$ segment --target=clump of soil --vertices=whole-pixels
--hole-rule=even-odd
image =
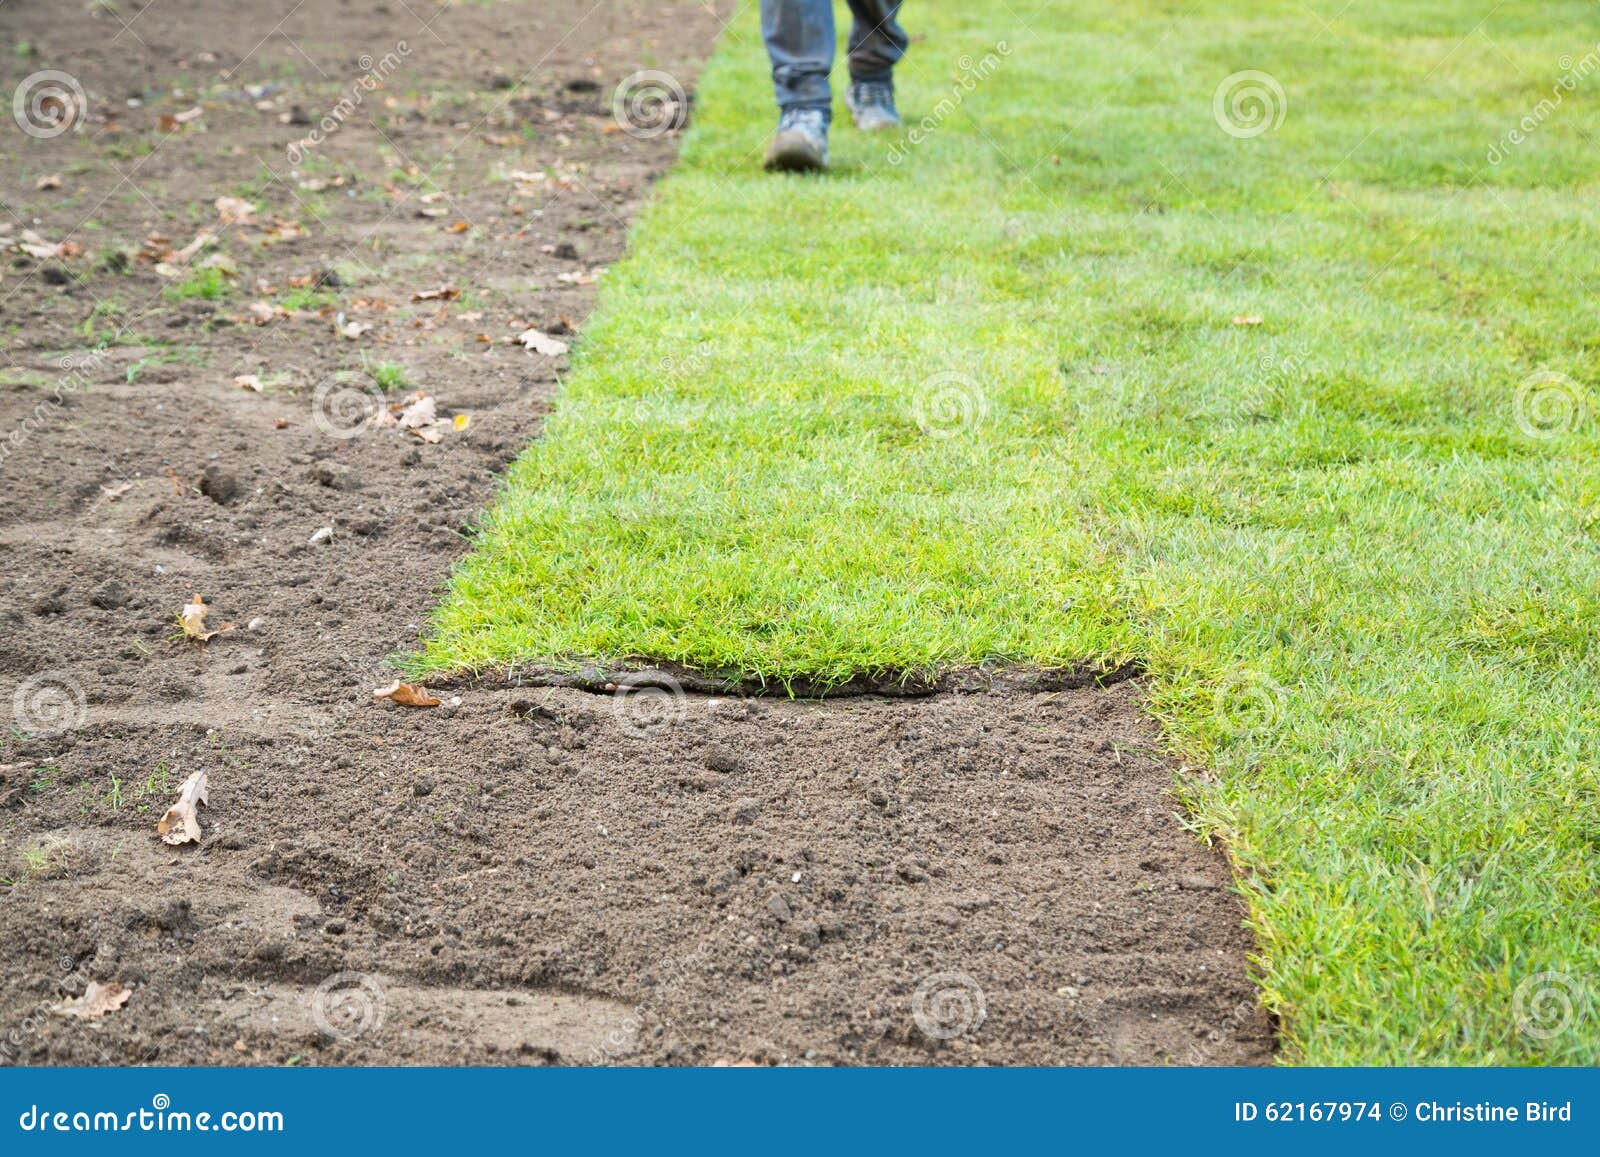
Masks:
[[[527,327],[580,339],[599,271],[620,257],[626,223],[675,149],[675,136],[616,132],[609,93],[638,68],[665,69],[689,86],[719,22],[701,6],[431,6],[419,16],[368,0],[324,8],[166,0],[117,38],[90,7],[0,6],[4,39],[39,51],[1,64],[10,87],[35,67],[72,72],[87,97],[80,130],[47,139],[8,138],[0,182],[6,217],[0,414],[8,502],[0,510],[0,694],[13,711],[0,766],[0,1019],[8,1059],[32,1063],[1252,1063],[1269,1057],[1270,1034],[1245,977],[1248,942],[1222,860],[1182,831],[1137,685],[806,702],[482,684],[443,691],[436,709],[372,702],[415,635],[499,472],[538,427],[565,363],[507,341]],[[199,846],[169,847],[153,831],[186,776],[203,768],[210,784]],[[296,160],[287,147],[303,140],[399,36],[409,44],[394,73]],[[360,419],[421,389],[436,399],[438,440]],[[127,1005],[86,1022],[44,1011],[95,980],[132,987]],[[157,270],[202,229],[217,231],[215,276]],[[209,643],[183,637],[175,616],[199,592],[209,606]],[[43,258],[11,246],[22,228],[84,250]],[[252,200],[257,224],[219,227],[218,197]]]

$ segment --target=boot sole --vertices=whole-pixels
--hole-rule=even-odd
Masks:
[[[774,139],[765,159],[764,168],[769,171],[802,172],[822,171],[827,168],[826,153],[815,146],[808,137],[796,132],[779,133]]]

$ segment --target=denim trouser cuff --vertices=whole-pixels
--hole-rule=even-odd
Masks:
[[[831,94],[828,78],[834,60],[835,38],[833,0],[761,0],[762,31],[771,61],[776,100],[781,108],[831,108]],[[901,0],[847,0],[854,19],[847,42],[850,77],[856,81],[888,81],[894,64],[903,56],[909,40],[896,20]]]

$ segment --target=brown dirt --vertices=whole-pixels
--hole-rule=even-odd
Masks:
[[[0,514],[0,698],[12,711],[0,776],[0,1056],[25,1063],[1254,1063],[1270,1058],[1270,1033],[1245,978],[1248,941],[1223,861],[1184,832],[1137,685],[803,701],[469,684],[431,711],[372,704],[390,655],[409,647],[498,472],[537,429],[564,364],[502,342],[523,327],[578,328],[595,292],[582,275],[619,257],[624,227],[676,144],[607,130],[612,87],[645,66],[691,81],[719,22],[692,4],[308,5],[177,0],[122,11],[13,1],[0,6],[0,41],[39,49],[0,62],[6,93],[35,68],[73,72],[89,95],[82,130],[48,140],[0,134],[0,247],[27,230],[86,249],[59,260],[5,252],[0,292],[0,429],[7,500]],[[363,356],[394,364],[471,425],[429,445],[392,427],[340,438],[340,413],[317,415],[317,383],[358,384]],[[216,221],[215,197],[251,197],[260,223],[217,230],[235,271],[226,297],[180,299],[141,251],[181,246]],[[410,49],[396,72],[295,169],[284,150],[350,90],[361,69],[405,38]],[[163,846],[152,829],[186,775],[200,768],[211,780],[201,847]],[[127,1007],[89,1024],[44,1011],[94,978],[135,987]],[[203,646],[174,636],[176,611],[197,591],[235,628]],[[328,296],[255,326],[248,303],[282,300],[297,282]],[[465,291],[456,300],[411,302],[411,293],[448,284]],[[335,330],[340,316],[372,327],[350,340]],[[547,179],[519,185],[506,172],[543,169]]]

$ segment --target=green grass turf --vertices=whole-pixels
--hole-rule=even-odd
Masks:
[[[518,461],[412,664],[417,672],[636,655],[775,678],[917,671],[995,660],[1037,665],[1136,656],[1152,671],[1154,704],[1177,753],[1207,773],[1180,785],[1198,827],[1227,839],[1249,897],[1263,999],[1282,1019],[1286,1059],[1319,1063],[1600,1062],[1600,803],[1596,789],[1600,711],[1600,479],[1597,444],[1600,69],[1537,110],[1596,48],[1588,4],[1332,0],[1241,5],[1140,0],[1045,6],[975,0],[906,8],[919,40],[899,73],[903,111],[935,120],[921,144],[834,130],[835,172],[824,179],[766,177],[757,166],[772,117],[754,15],[737,18],[704,78],[681,164],[637,227],[632,255],[613,271],[547,434]],[[1222,78],[1247,68],[1272,73],[1287,98],[1282,123],[1250,139],[1222,132],[1212,102]],[[1535,128],[1496,165],[1488,155],[1527,116]],[[1531,999],[1541,972],[1573,1005]]]

